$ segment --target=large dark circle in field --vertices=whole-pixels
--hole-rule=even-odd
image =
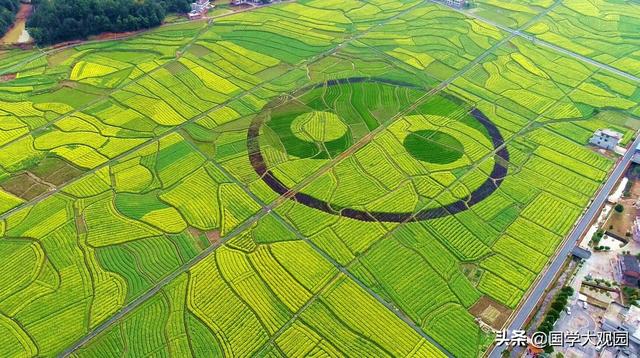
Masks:
[[[454,162],[462,157],[464,150],[463,145],[454,137],[444,132],[429,130],[420,130],[409,134],[405,139],[403,144],[411,156],[421,161],[439,164],[446,164]]]
[[[271,189],[276,192],[309,207],[317,209],[330,214],[343,216],[357,220],[371,222],[400,222],[429,220],[463,212],[492,194],[499,187],[506,176],[507,170],[506,164],[510,157],[503,138],[498,129],[479,109],[475,108],[469,112],[484,128],[490,138],[497,157],[491,172],[486,180],[466,198],[440,207],[425,209],[415,212],[398,212],[364,211],[336,206],[310,195],[299,192],[294,192],[275,176],[266,164],[260,148],[259,139],[260,130],[267,116],[258,115],[252,120],[247,133],[247,143],[249,159],[254,170]],[[353,83],[370,81],[407,87],[415,87],[414,85],[386,79],[354,77],[328,81],[327,83],[314,85],[303,88],[302,91],[323,86],[332,86],[347,83]]]

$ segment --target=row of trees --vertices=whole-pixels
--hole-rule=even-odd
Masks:
[[[19,0],[0,0],[0,37],[2,37],[7,31],[15,20],[15,16],[19,8],[20,3]]]
[[[569,297],[573,295],[574,291],[572,287],[566,286],[559,290],[561,291],[555,296],[553,303],[552,301],[551,307],[547,313],[544,320],[540,325],[536,331],[542,332],[548,335],[553,328],[555,323],[559,317],[562,310],[564,310],[568,302]],[[544,348],[545,352],[549,353],[553,352],[553,346],[548,345]]]
[[[134,31],[160,25],[168,12],[189,12],[191,0],[38,0],[35,5],[35,11],[27,23],[28,30],[30,34],[38,44],[50,44],[65,41],[85,38],[90,35],[99,34],[105,32],[117,32]]]

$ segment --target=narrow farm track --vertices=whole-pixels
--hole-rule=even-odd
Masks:
[[[41,57],[53,54],[73,47],[104,43],[114,41],[126,40],[152,32],[158,29],[181,25],[190,22],[188,21],[179,21],[170,23],[163,24],[157,27],[139,31],[123,36],[115,38],[111,38],[88,40],[77,43],[73,43],[58,47],[39,49],[40,52],[21,61],[5,69],[0,71],[0,75],[15,72],[17,68],[18,68]],[[285,3],[294,2],[297,0],[279,0],[268,4],[241,9],[228,13],[207,17],[201,20],[197,20],[192,22],[205,21],[209,21],[234,15],[240,13],[250,11],[264,7],[272,6]]]
[[[107,167],[130,154],[151,143],[159,140],[179,131],[188,125],[233,102],[247,95],[254,93],[299,69],[303,68],[334,54],[347,44],[357,40],[371,31],[398,17],[403,15],[411,11],[423,3],[419,3],[412,7],[407,9],[380,23],[353,36],[345,38],[345,40],[330,49],[293,66],[284,73],[269,80],[259,84],[248,90],[242,91],[223,102],[198,115],[191,118],[165,132],[161,135],[128,150],[98,166],[84,173],[83,177],[96,172],[103,168]],[[50,190],[31,200],[23,203],[0,215],[0,220],[4,219],[20,209],[41,201],[59,192],[67,186],[75,182],[75,180],[59,186],[54,190]],[[189,43],[194,44],[198,39],[198,35]]]
[[[27,133],[17,137],[11,141],[0,145],[0,150],[19,140],[29,136],[47,131],[58,122],[91,107],[108,98],[113,94],[126,88],[133,85],[174,63],[182,57],[177,55],[176,57],[133,80],[125,82],[101,95],[84,105],[77,108],[54,119],[39,127],[34,128]],[[44,51],[40,54],[13,66],[13,68],[18,67],[41,57],[79,46],[83,46],[114,41],[119,41],[134,38],[152,32],[156,28],[115,39],[105,39],[86,41],[56,48],[48,51]],[[207,22],[190,41],[181,47],[176,49],[176,53],[182,54],[192,46],[199,38],[204,33],[209,30],[213,23],[214,19],[226,17],[236,14],[253,10],[266,6],[291,2],[296,0],[284,0],[279,2],[258,7],[254,7],[243,9],[230,13],[209,17]],[[182,25],[186,22],[178,22],[164,25],[157,28],[165,28],[178,25]],[[11,69],[0,72],[0,74],[11,73]]]
[[[271,212],[273,208],[287,200],[283,195],[273,203],[264,207],[261,211],[241,224],[220,240],[180,267],[156,283],[153,287],[125,306],[119,311],[104,322],[93,329],[89,333],[62,352],[60,356],[67,357],[79,348],[110,327],[129,313],[152,297],[173,280],[196,265],[223,244],[229,240],[241,234],[248,229],[260,219]],[[344,45],[357,40],[369,32],[386,24],[424,4],[418,2],[417,4],[357,34],[347,38],[340,44],[300,64],[295,68],[302,68],[333,54],[341,49]],[[211,112],[226,105],[233,100],[255,91],[272,82],[289,74],[293,69],[275,78],[240,94],[220,105],[216,106],[200,115],[193,118],[173,128],[156,139],[157,140],[177,131],[188,124],[207,115]],[[74,182],[70,182],[51,191],[33,201],[31,201],[26,205],[21,205],[0,217],[3,218],[18,209],[42,200]],[[97,171],[130,154],[141,148],[142,144],[93,169],[84,175]],[[424,332],[417,331],[431,342],[435,342],[432,338],[427,336]],[[384,302],[380,297],[376,295],[378,300],[388,307],[389,304]],[[356,281],[362,287],[367,287],[360,282]],[[322,173],[315,173],[314,179]],[[397,311],[392,310],[394,314],[399,315]],[[410,327],[417,327],[414,322]],[[485,53],[483,58],[489,54]],[[300,186],[299,191],[304,187]]]
[[[636,82],[640,82],[640,78],[608,65],[568,50],[525,33],[522,32],[544,15],[548,13],[554,8],[561,4],[561,1],[556,1],[555,3],[543,12],[518,29],[513,29],[507,26],[499,24],[493,21],[480,16],[469,11],[465,11],[460,9],[452,9],[462,14],[476,19],[480,21],[500,29],[513,35],[527,40],[537,45],[543,46],[555,51],[571,57],[582,62],[586,63]],[[435,3],[439,4],[439,2],[435,0],[429,0]]]
[[[264,206],[262,210],[239,226],[219,241],[157,283],[149,290],[125,306],[117,313],[102,324],[93,329],[81,339],[63,352],[62,356],[68,356],[76,350],[104,331],[157,293],[171,281],[197,264],[227,241],[241,234],[263,217],[270,213],[275,208],[288,200],[293,195],[303,189],[318,177],[349,156],[373,140],[376,134],[381,132],[397,119],[414,110],[427,99],[443,90],[450,84],[482,61],[515,36],[511,34],[492,46],[449,78],[423,95],[416,102],[364,137],[343,153],[293,187],[270,204]],[[331,258],[330,262],[355,282],[379,302],[401,319],[418,333],[440,348],[447,356],[453,356],[430,337],[414,322],[404,312],[383,299],[351,274],[346,267],[339,265]],[[413,10],[412,7],[369,29],[347,39],[337,46],[303,63],[299,66],[307,66],[335,53],[345,44],[358,39],[370,31],[379,27]],[[164,136],[174,132],[191,122],[228,103],[232,99],[227,102],[208,111],[176,127]],[[97,168],[97,170],[138,149],[137,147]],[[247,93],[250,93],[270,82],[266,82],[236,97],[240,97]],[[327,259],[327,254],[313,244],[314,249]],[[284,221],[281,217],[277,216],[279,220]],[[296,235],[301,236],[295,229]],[[307,243],[310,240],[303,238]]]
[[[520,306],[513,317],[508,327],[508,331],[523,329],[529,317],[534,311],[538,303],[544,294],[547,288],[552,282],[569,254],[589,225],[599,213],[611,191],[622,176],[630,164],[634,151],[630,149],[618,163],[607,180],[575,226],[572,232],[557,251],[557,254],[547,269],[540,277],[540,279],[534,287],[530,290],[530,294],[522,301]],[[495,346],[487,356],[491,358],[500,358],[505,348],[504,346]],[[634,148],[640,144],[640,136],[638,136],[631,145],[630,148]]]
[[[414,109],[431,96],[446,88],[451,83],[483,60],[497,49],[516,35],[511,33],[508,37],[500,41],[479,56],[457,73],[423,96],[416,103],[401,114],[396,115],[378,130],[372,132],[341,155],[313,174],[268,205],[263,205],[263,210],[256,214],[232,231],[225,237],[154,285],[151,289],[124,307],[115,315],[96,328],[64,352],[63,355],[68,355],[125,316],[134,309],[145,302],[174,279],[191,268],[227,241],[237,236],[250,227],[261,218],[269,214],[271,210],[287,200],[293,195],[299,192],[319,176],[332,168],[338,163],[371,141],[375,136],[398,118]],[[338,265],[316,246],[309,244],[326,258],[343,273],[348,276],[391,311],[403,320],[416,331],[446,353],[442,347],[436,343],[403,313],[377,295],[351,275],[346,267]],[[363,32],[358,35],[351,37],[338,46],[304,63],[304,67],[336,52],[343,44],[355,40],[367,32]],[[223,105],[217,106],[201,115],[193,118],[164,134],[165,136],[178,130],[188,123],[205,116],[212,111],[228,103],[226,101]],[[141,148],[138,146],[97,168],[96,170],[105,166]],[[270,82],[266,82],[229,100],[230,101],[260,88]],[[413,9],[411,8],[394,16],[378,26],[392,20]],[[308,239],[299,234],[297,230],[292,230],[299,237],[309,243]],[[308,307],[315,298],[311,299],[303,308]],[[283,219],[274,213],[278,219],[286,223]],[[232,176],[228,175],[233,180],[237,180]]]

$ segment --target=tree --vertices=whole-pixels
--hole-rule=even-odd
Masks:
[[[553,308],[558,311],[562,310],[564,308],[565,304],[565,303],[558,301],[554,301],[551,306]]]
[[[174,11],[187,12],[190,0],[147,0],[143,1],[135,0],[42,0],[36,2],[35,11],[27,23],[30,34],[38,44],[49,44],[57,42],[86,38],[88,36],[108,32],[114,32],[133,31],[160,25],[166,16],[167,11]],[[1,2],[14,0],[0,0]]]
[[[0,0],[0,37],[5,34],[7,30],[11,27],[15,19],[15,16],[19,8],[20,4],[19,0]]]
[[[624,211],[624,206],[621,204],[617,204],[614,209],[616,212],[621,213]]]

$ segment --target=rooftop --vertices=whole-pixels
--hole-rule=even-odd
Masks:
[[[619,324],[624,322],[624,315],[626,308],[620,304],[616,302],[612,302],[607,308],[603,316],[603,319]]]
[[[615,138],[620,139],[622,138],[622,134],[613,130],[609,129],[600,129],[595,132],[595,135],[599,136],[604,135]]]
[[[624,255],[622,261],[623,267],[623,271],[628,271],[636,273],[640,273],[640,265],[639,261],[637,257],[632,255]]]
[[[592,253],[587,249],[580,247],[574,247],[572,251],[572,254],[577,257],[585,260],[590,258]]]

